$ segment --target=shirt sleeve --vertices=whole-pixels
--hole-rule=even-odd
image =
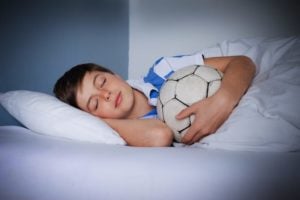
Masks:
[[[155,61],[155,62],[149,70],[147,75],[143,78],[146,83],[151,83],[153,86],[159,90],[167,78],[175,71],[176,71],[181,68],[192,65],[203,65],[204,63],[204,58],[202,54],[200,53],[194,53],[196,54],[187,55],[183,55],[168,57],[162,57]]]
[[[167,78],[177,70],[184,67],[192,65],[203,65],[204,63],[204,58],[202,54],[203,53],[194,53],[196,54],[187,55],[183,55],[168,57],[162,57],[155,61],[151,68],[149,70],[147,74],[140,83],[134,85],[137,88],[141,87],[145,88],[143,90],[147,89],[148,90],[143,92],[146,94],[149,99],[149,103],[152,105],[156,105],[157,99],[159,95],[159,92],[163,84]]]
[[[168,63],[168,64],[172,70],[177,71],[177,70],[187,66],[194,65],[203,65],[204,63],[204,58],[203,54],[199,53],[194,53],[196,54],[188,55],[177,56],[169,57],[164,57],[165,62]]]

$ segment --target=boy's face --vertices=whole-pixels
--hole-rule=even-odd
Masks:
[[[96,116],[103,118],[111,118],[118,119],[127,118],[130,114],[133,108],[134,104],[134,97],[133,90],[127,82],[117,75],[104,72],[96,71],[86,73],[81,84],[76,93],[76,100],[79,108]]]

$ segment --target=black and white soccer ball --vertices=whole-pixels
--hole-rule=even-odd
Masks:
[[[174,134],[174,137],[177,142],[181,142],[181,139],[187,131],[193,121],[194,117],[195,116],[191,116],[182,120],[177,120],[175,117],[180,111],[192,105],[193,103],[211,96],[218,90],[221,84],[223,73],[216,69],[206,65],[192,65],[180,69],[175,72],[169,77],[161,88],[160,93],[157,104],[157,110],[159,119],[165,122],[172,130]]]

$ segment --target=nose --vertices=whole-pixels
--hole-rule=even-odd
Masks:
[[[103,89],[100,91],[100,95],[105,101],[109,101],[110,100],[111,92],[109,90]]]

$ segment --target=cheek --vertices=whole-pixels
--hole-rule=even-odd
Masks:
[[[127,94],[123,101],[121,109],[124,111],[122,112],[126,112],[126,113],[131,111],[133,108],[135,103],[133,94],[132,93],[128,93],[130,94]]]
[[[114,113],[114,111],[111,104],[110,104],[106,102],[102,102],[98,104],[100,105],[99,106],[98,108],[93,114],[99,117],[108,118],[109,118],[113,117]]]

